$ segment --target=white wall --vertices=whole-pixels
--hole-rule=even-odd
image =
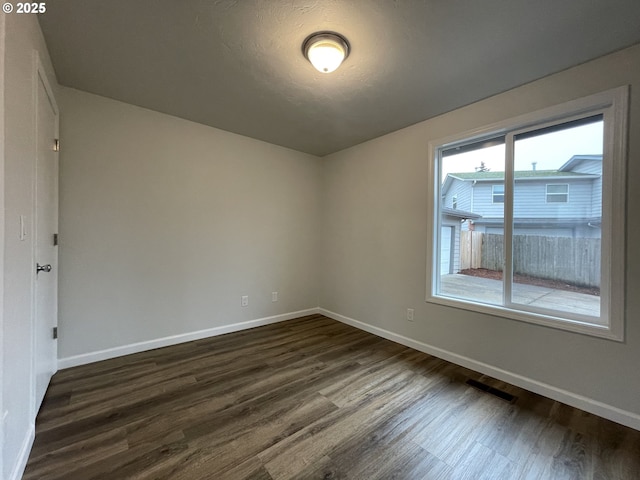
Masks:
[[[640,47],[638,45],[346,150],[324,158],[323,170],[321,272],[322,276],[320,306],[327,310],[364,323],[366,327],[378,327],[434,348],[451,357],[466,358],[486,369],[498,369],[529,385],[540,385],[579,404],[590,404],[593,412],[604,406],[625,411],[640,429],[640,383],[637,370],[640,359],[640,251],[637,247],[640,230],[637,214],[640,210],[640,189],[634,187],[640,180]],[[444,137],[625,84],[631,84],[630,131],[628,194],[626,342],[621,343],[427,303],[425,297],[428,175],[427,174],[428,141]],[[409,323],[406,319],[406,308],[415,308],[415,322]],[[424,95],[431,94],[426,86]]]
[[[34,273],[33,242],[34,179],[35,167],[35,120],[34,91],[35,85],[34,50],[38,51],[53,88],[57,88],[54,74],[36,17],[32,15],[2,15],[5,26],[4,73],[4,196],[4,267],[2,341],[3,368],[2,383],[2,412],[6,414],[6,422],[2,429],[3,443],[3,478],[8,479],[18,478],[26,462],[33,436],[34,418],[32,348],[32,278]],[[19,215],[24,215],[27,221],[27,236],[24,242],[19,239]]]
[[[320,162],[319,158],[76,90],[61,87],[60,221],[59,352],[62,367],[97,359],[95,352],[112,349],[107,356],[127,352],[121,347],[145,341],[133,350],[156,345],[155,340],[189,333],[317,307]],[[240,307],[241,295],[250,295],[249,307]],[[271,291],[279,291],[279,302],[271,303]]]

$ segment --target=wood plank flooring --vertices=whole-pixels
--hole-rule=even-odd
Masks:
[[[159,479],[241,479],[264,480],[307,479],[640,479],[640,432],[619,425],[320,316],[316,315],[65,370],[54,375],[37,420],[35,441],[24,480]],[[511,403],[465,384],[470,377],[518,397]]]

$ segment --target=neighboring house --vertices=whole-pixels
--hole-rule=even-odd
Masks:
[[[575,155],[557,170],[514,171],[514,234],[578,237],[600,237],[602,190],[602,155]],[[503,233],[504,221],[504,172],[483,171],[447,174],[442,186],[441,194],[443,199],[442,226],[450,226],[453,212],[460,211],[459,217],[469,219],[461,224],[461,228],[490,233]],[[444,228],[443,235],[450,235]],[[481,215],[475,219],[470,215]],[[458,256],[453,254],[451,262]]]

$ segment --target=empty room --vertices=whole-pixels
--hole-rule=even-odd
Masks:
[[[25,3],[8,0],[0,16],[0,479],[57,480],[511,479],[640,479],[640,264],[640,3],[636,0],[449,1],[65,0]]]

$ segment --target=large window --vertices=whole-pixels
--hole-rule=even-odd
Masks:
[[[624,233],[625,175],[627,88],[620,88],[521,117],[466,134],[462,134],[430,144],[430,163],[434,181],[434,195],[430,197],[430,220],[428,301],[619,340],[624,336]],[[447,206],[465,197],[463,211],[452,212]]]

